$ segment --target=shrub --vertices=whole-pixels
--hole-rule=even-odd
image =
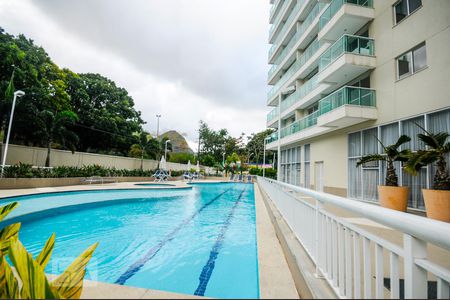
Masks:
[[[192,165],[197,163],[194,155],[190,153],[170,153],[170,155],[168,161],[171,162],[175,163],[186,164],[190,161]]]
[[[277,170],[273,168],[266,168],[265,171],[265,176],[269,178],[276,179],[277,175]],[[264,169],[260,168],[253,167],[249,169],[249,174],[252,175],[263,176],[263,170]]]
[[[27,251],[19,240],[18,235],[21,223],[15,223],[0,229],[0,243],[1,247],[0,256],[0,299],[76,299],[80,298],[83,286],[83,279],[85,275],[85,269],[93,254],[98,244],[98,242],[88,248],[60,275],[52,281],[48,280],[44,270],[50,259],[53,249],[55,241],[55,233],[48,239],[39,255],[34,258]],[[0,207],[0,221],[16,207],[19,203],[15,202],[7,205]]]
[[[89,177],[93,176],[110,177],[149,177],[154,174],[154,170],[145,170],[137,169],[133,170],[109,168],[98,165],[90,165],[81,167],[59,166],[51,169],[39,168],[32,168],[32,165],[20,163],[5,168],[4,175],[5,178],[56,178],[79,177]]]

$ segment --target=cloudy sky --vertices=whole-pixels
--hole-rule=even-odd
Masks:
[[[269,0],[42,0],[0,0],[0,24],[8,33],[15,34],[23,33],[45,48],[55,63],[62,67],[67,67],[76,72],[90,72],[105,75],[129,91],[146,122],[145,129],[156,132],[156,113],[161,114],[161,131],[173,129],[185,134],[191,146],[196,147],[198,120],[204,120],[214,129],[227,128],[232,135],[237,136],[243,131],[247,134],[264,130],[265,124],[266,106],[267,47]]]

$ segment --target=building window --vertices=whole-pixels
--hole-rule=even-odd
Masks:
[[[280,180],[286,183],[294,185],[300,185],[300,173],[301,169],[300,158],[301,147],[296,147],[288,149],[281,151],[281,165],[280,176],[281,174]]]
[[[414,12],[423,5],[421,0],[400,0],[393,6],[394,10],[395,20],[395,24],[399,23],[401,21],[408,16]]]
[[[316,103],[312,105],[306,109],[307,113],[307,115],[309,115],[317,111],[318,111],[319,107],[319,103],[317,101]]]
[[[304,170],[305,168],[304,177],[304,187],[309,189],[310,187],[311,189],[310,180],[310,144],[308,144],[304,146]]]
[[[382,153],[382,149],[377,142],[376,137],[385,145],[389,145],[395,143],[399,136],[404,134],[411,137],[411,141],[404,145],[402,149],[411,149],[413,152],[426,147],[416,136],[424,131],[417,124],[431,132],[435,133],[440,132],[450,132],[450,109],[446,109],[441,111],[412,118],[349,134],[348,139],[348,197],[354,199],[358,199],[366,201],[377,201],[378,197],[377,192],[377,185],[381,185],[385,184],[386,170],[386,164],[382,162],[367,163],[362,166],[356,167],[356,163],[362,155],[374,153]],[[408,186],[410,190],[408,202],[408,207],[423,210],[425,209],[422,193],[422,189],[431,187],[436,169],[435,165],[424,167],[419,171],[417,176],[413,176],[403,171],[400,163],[396,161],[395,166],[398,177],[398,182],[400,186]],[[447,163],[450,162],[450,154],[447,157]]]
[[[398,74],[397,78],[400,79],[413,74],[423,69],[427,66],[426,44],[423,43],[411,50],[403,54],[396,59],[397,63],[397,74]]]

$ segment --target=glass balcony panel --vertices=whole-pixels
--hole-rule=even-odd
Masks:
[[[373,8],[373,0],[333,0],[329,5],[328,7],[321,16],[320,18],[319,25],[319,30],[323,29],[328,23],[331,19],[344,4],[350,4],[371,8]]]
[[[280,134],[281,138],[291,135],[305,129],[313,126],[317,124],[317,120],[320,116],[347,104],[363,106],[375,107],[375,91],[370,89],[346,86],[320,100],[318,104],[318,110],[310,114],[281,129]]]
[[[270,112],[269,113],[267,116],[267,122],[269,122],[278,116],[278,107],[275,108]]]
[[[295,35],[291,39],[287,45],[282,51],[281,53],[277,58],[274,63],[279,65],[286,56],[292,49],[294,45],[298,42],[305,32],[311,25],[322,9],[326,4],[319,2],[314,7],[311,11],[306,19],[302,23],[299,27]],[[277,43],[274,43],[269,51],[269,59],[273,53],[277,48]]]
[[[287,97],[284,101],[281,102],[281,112],[283,112],[306,96],[308,94],[317,87],[318,83],[317,78],[317,74],[307,81],[298,89],[293,93]]]
[[[273,22],[273,24],[270,29],[270,31],[269,29],[270,35],[274,30],[281,18],[283,14],[282,13],[290,1],[288,0],[284,0],[284,1],[281,8],[279,9],[276,17]],[[274,10],[276,6],[273,6],[273,8]]]
[[[321,71],[333,62],[339,58],[342,54],[347,53],[353,53],[359,55],[374,56],[374,40],[369,38],[358,36],[348,35],[344,35],[331,46],[321,55],[319,65],[319,71]]]

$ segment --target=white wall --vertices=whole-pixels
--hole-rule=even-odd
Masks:
[[[105,167],[114,167],[117,169],[139,169],[141,165],[141,160],[134,158],[106,155],[81,152],[73,153],[70,151],[51,149],[50,166],[70,166],[81,167],[84,165],[91,165],[96,164]],[[47,149],[43,148],[14,145],[9,145],[6,165],[12,165],[20,162],[30,164],[34,166],[44,166],[47,155]],[[158,161],[144,159],[144,170],[155,170],[158,166]],[[170,170],[180,171],[181,170],[187,170],[187,165],[175,163],[167,163],[167,168]],[[201,169],[204,169],[208,173],[216,173],[213,168],[202,166]],[[196,168],[196,166],[192,164],[192,168]]]

